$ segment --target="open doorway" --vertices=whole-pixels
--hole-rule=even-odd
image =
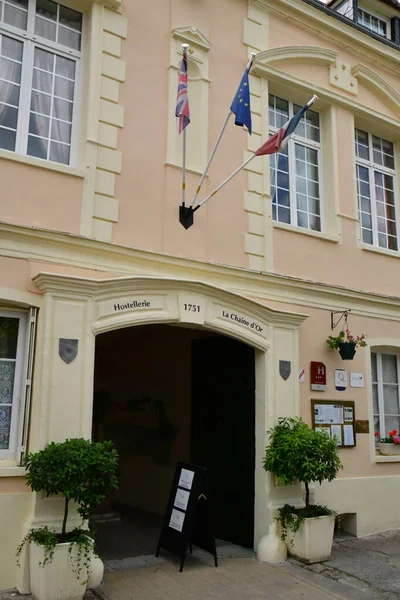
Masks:
[[[145,325],[116,330],[99,335],[96,340],[93,421],[93,440],[112,440],[120,455],[119,474],[119,488],[99,508],[96,514],[98,550],[104,560],[154,554],[176,464],[180,460],[188,460],[208,469],[215,516],[215,534],[218,539],[252,548],[254,538],[255,401],[255,373],[254,350],[242,342],[202,329],[164,325]]]

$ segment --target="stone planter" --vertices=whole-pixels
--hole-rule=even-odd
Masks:
[[[383,455],[392,456],[400,455],[400,444],[388,443],[380,443],[379,446],[380,453]]]
[[[319,517],[307,518],[302,522],[298,532],[294,534],[289,529],[286,541],[289,554],[309,564],[328,560],[330,556],[332,548],[335,519],[335,515],[328,515]]]
[[[86,585],[81,583],[86,579],[84,573],[82,573],[82,581],[78,579],[71,566],[71,559],[75,562],[77,553],[77,545],[73,543],[67,543],[57,544],[55,548],[53,560],[44,566],[39,565],[44,561],[44,547],[30,542],[30,577],[31,593],[34,600],[82,600],[86,590]],[[71,557],[68,549],[73,546]]]

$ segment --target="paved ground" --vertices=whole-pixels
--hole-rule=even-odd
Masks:
[[[104,584],[94,592],[87,592],[84,600],[205,600],[209,599],[250,600],[393,600],[400,600],[400,530],[358,539],[345,537],[334,543],[331,559],[323,564],[305,565],[291,559],[278,567],[259,563],[252,552],[232,545],[219,547],[220,567],[214,568],[212,556],[195,549],[194,554],[188,557],[183,573],[179,573],[179,564],[177,559],[165,553],[157,560],[153,554],[146,556],[105,560],[106,570]],[[30,596],[23,596],[10,592],[0,594],[0,600],[30,600]]]

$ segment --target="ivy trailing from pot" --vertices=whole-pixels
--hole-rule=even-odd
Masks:
[[[357,336],[352,335],[349,329],[345,329],[340,331],[338,336],[329,335],[326,341],[330,348],[334,349],[338,349],[340,355],[343,360],[352,360],[356,352],[356,347],[364,347],[368,345],[365,338],[365,333]]]
[[[18,564],[23,548],[28,542],[43,547],[44,554],[39,564],[42,568],[52,563],[57,545],[69,543],[68,552],[72,570],[83,585],[87,583],[90,572],[90,565],[94,550],[94,542],[92,534],[85,526],[96,506],[114,489],[118,488],[118,480],[116,474],[118,463],[118,455],[111,442],[93,442],[83,439],[69,439],[61,443],[50,443],[41,451],[27,455],[25,461],[27,485],[35,492],[43,492],[47,497],[61,495],[64,499],[64,505],[62,525],[60,533],[46,526],[29,531],[17,549],[17,560]],[[68,525],[69,508],[71,501],[77,504],[77,511],[82,519],[81,526],[69,532]]]
[[[309,519],[324,516],[331,516],[335,514],[330,508],[316,504],[310,504],[310,482],[333,481],[338,472],[343,466],[340,460],[336,438],[331,438],[326,432],[313,430],[301,418],[280,418],[277,425],[268,431],[269,443],[266,449],[263,465],[264,469],[275,475],[279,483],[285,485],[292,485],[296,482],[304,483],[305,489],[305,506],[301,508],[286,504],[278,510],[278,515],[277,519],[281,526],[283,540],[288,539],[288,531],[295,535],[300,529],[302,524]],[[295,539],[292,535],[290,545],[294,545]],[[332,543],[332,539],[328,541],[329,553]],[[315,562],[315,560],[306,558],[307,562]],[[331,536],[333,538],[333,527]]]

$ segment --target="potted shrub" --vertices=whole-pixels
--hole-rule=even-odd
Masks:
[[[393,430],[388,433],[388,437],[379,439],[379,449],[381,454],[384,455],[392,456],[396,455],[400,455],[400,436],[397,430]],[[379,437],[379,432],[375,432],[375,437]]]
[[[330,348],[334,349],[338,349],[340,355],[343,360],[352,360],[356,352],[356,346],[364,347],[367,345],[364,333],[359,336],[353,336],[349,329],[340,331],[339,336],[329,336],[326,341]]]
[[[268,431],[269,441],[263,463],[264,469],[275,475],[280,483],[288,485],[301,481],[305,486],[305,507],[297,508],[287,504],[280,508],[277,520],[281,523],[282,539],[286,541],[289,553],[308,563],[324,561],[328,559],[331,553],[334,527],[335,513],[323,505],[310,505],[310,496],[309,483],[314,482],[333,481],[342,465],[339,456],[336,438],[331,438],[326,432],[313,430],[305,422],[298,418],[280,418],[276,426]]]
[[[93,554],[94,541],[85,526],[95,506],[118,485],[116,474],[118,455],[111,442],[102,442],[94,443],[84,439],[67,439],[64,443],[49,443],[43,450],[26,455],[25,464],[27,470],[26,483],[34,492],[42,492],[47,496],[61,495],[64,499],[64,512],[61,531],[57,532],[47,526],[32,530],[25,536],[17,550],[18,559],[26,543],[29,543],[31,593],[35,600],[82,600],[89,576]],[[71,531],[68,530],[68,516],[71,501],[77,503],[77,511],[82,518],[82,526]]]

